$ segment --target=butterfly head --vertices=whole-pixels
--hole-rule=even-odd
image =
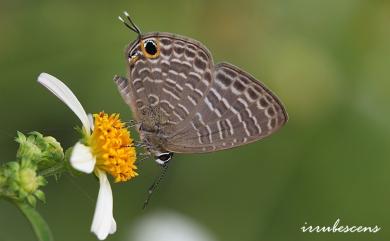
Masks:
[[[143,35],[138,27],[132,20],[127,12],[125,10],[124,14],[125,18],[119,16],[119,20],[123,22],[126,27],[127,27],[138,35],[137,39],[131,43],[128,47],[126,52],[129,64],[132,65],[138,60],[143,58],[152,59],[159,57],[160,53],[160,43],[157,37],[147,37]]]

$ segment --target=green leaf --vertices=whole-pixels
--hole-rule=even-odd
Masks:
[[[44,219],[42,217],[36,210],[36,209],[29,205],[30,204],[15,201],[14,203],[20,210],[23,214],[29,221],[35,233],[38,240],[41,241],[52,241],[54,240],[50,229],[48,225]]]
[[[28,203],[35,208],[36,206],[36,198],[32,195],[28,195],[27,198]]]
[[[37,190],[34,194],[40,201],[44,202],[46,201],[44,192],[40,190]]]

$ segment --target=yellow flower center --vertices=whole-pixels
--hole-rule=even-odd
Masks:
[[[96,158],[96,167],[101,170],[103,170],[113,176],[116,182],[126,181],[138,175],[135,171],[137,168],[135,165],[136,153],[131,136],[124,123],[120,121],[119,114],[109,115],[101,111],[99,114],[94,114],[94,128],[93,132],[88,140],[88,144],[91,148],[93,154]]]

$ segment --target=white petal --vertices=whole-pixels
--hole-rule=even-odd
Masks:
[[[97,169],[96,173],[99,179],[100,183],[100,187],[96,206],[92,224],[91,228],[91,232],[95,233],[99,240],[104,240],[109,234],[113,234],[116,230],[116,223],[113,217],[113,202],[112,191],[106,173]]]
[[[96,159],[91,152],[91,149],[87,146],[79,142],[77,143],[76,143],[74,147],[70,158],[70,162],[73,168],[79,171],[86,173],[91,173],[94,169],[96,163]]]
[[[90,125],[92,132],[94,129],[94,119],[92,114],[90,113],[88,113],[88,117]]]
[[[132,224],[132,228],[129,230],[129,234],[126,240],[139,241],[217,241],[217,239],[210,229],[200,223],[189,216],[170,210],[150,211],[148,209],[148,213],[142,217],[135,220],[135,223]]]
[[[116,222],[114,218],[112,218],[111,226],[110,230],[110,234],[112,234],[116,232],[117,226]]]
[[[71,90],[62,82],[55,77],[50,75],[46,73],[41,73],[38,78],[38,82],[43,85],[55,95],[71,109],[81,121],[83,126],[86,130],[89,135],[90,132],[90,124],[86,113],[84,109],[81,104]]]

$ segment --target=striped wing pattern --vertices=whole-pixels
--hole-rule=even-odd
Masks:
[[[208,90],[211,85],[212,79],[212,60],[208,51],[200,46],[200,43],[160,33],[151,35],[151,39],[158,37],[160,44],[160,56],[155,59],[149,59],[144,57],[136,61],[133,67],[129,70],[132,87],[137,109],[140,114],[144,129],[148,130],[152,130],[157,127],[161,133],[168,135],[172,134],[179,126],[185,124],[191,117],[196,106],[202,101],[204,94]],[[150,37],[145,36],[145,41]]]
[[[127,104],[129,104],[134,114],[134,118],[142,123],[142,131],[155,134],[161,141],[163,149],[172,152],[186,153],[209,152],[235,147],[261,139],[271,134],[280,128],[287,120],[287,115],[279,99],[261,83],[249,74],[228,63],[221,63],[214,66],[211,54],[201,43],[191,39],[167,33],[152,33],[142,36],[146,39],[158,38],[161,52],[159,57],[154,59],[143,57],[136,61],[133,66],[128,66],[128,80],[119,78],[115,79],[119,90]],[[139,43],[130,44],[126,53],[139,48]]]
[[[185,129],[181,130],[173,136],[168,139],[167,149],[176,152],[208,152],[231,148],[252,142],[263,138],[271,134],[280,128],[287,120],[287,115],[281,103],[274,94],[256,79],[233,65],[226,63],[216,64],[216,66],[212,85],[204,100],[197,110],[193,118]]]

